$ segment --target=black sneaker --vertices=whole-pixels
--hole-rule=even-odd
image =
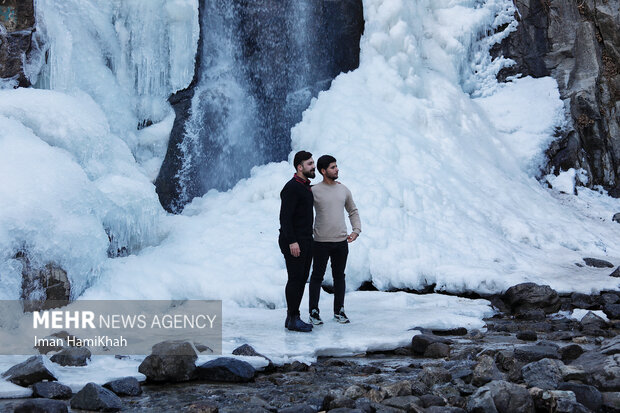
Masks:
[[[288,324],[287,329],[292,331],[307,332],[311,332],[312,330],[312,325],[307,323],[303,322],[298,315],[297,316],[291,317],[291,318]]]
[[[343,324],[350,323],[350,321],[346,315],[344,311],[344,308],[341,308],[340,311],[334,314],[334,320],[336,320],[338,322]]]
[[[323,322],[320,317],[318,309],[314,309],[310,311],[309,322],[310,323],[314,325],[321,325],[324,323]]]

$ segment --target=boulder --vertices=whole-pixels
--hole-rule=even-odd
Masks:
[[[412,339],[412,343],[411,347],[414,353],[421,355],[423,355],[429,346],[434,343],[442,343],[448,345],[452,343],[451,340],[440,337],[435,336],[426,334],[417,334]]]
[[[17,405],[13,411],[15,413],[67,413],[68,409],[66,403],[59,400],[45,399],[33,399]]]
[[[607,317],[611,320],[620,320],[620,304],[605,304],[603,308],[603,311]]]
[[[603,399],[601,394],[595,387],[579,383],[561,383],[558,388],[558,390],[571,391],[575,394],[576,400],[578,402],[594,412],[600,411],[603,403]]]
[[[193,343],[186,341],[164,341],[153,346],[151,355],[147,356],[139,366],[138,371],[146,376],[148,381],[157,382],[179,382],[191,380],[195,377],[196,371],[195,361],[197,360],[197,354]]]
[[[502,296],[502,300],[509,306],[513,313],[522,313],[528,310],[535,310],[540,309],[548,314],[557,312],[561,305],[558,293],[550,287],[546,285],[542,286],[534,283],[523,283],[510,287]]]
[[[139,381],[134,377],[126,377],[121,379],[110,381],[104,384],[103,387],[110,390],[119,396],[136,396],[141,394],[142,390]]]
[[[385,392],[386,398],[390,398],[400,396],[407,396],[412,395],[411,382],[407,380],[397,382],[393,383],[381,387],[381,390]]]
[[[42,356],[38,355],[39,356],[32,356],[25,361],[14,366],[9,369],[2,374],[2,377],[15,384],[22,386],[28,386],[38,382],[46,380],[55,382],[56,378],[48,369],[45,364]]]
[[[466,411],[461,408],[452,406],[432,406],[430,407],[425,409],[425,413],[466,413]]]
[[[78,409],[96,411],[116,412],[122,410],[122,403],[119,397],[111,391],[91,382],[85,385],[71,400],[70,404],[72,409]]]
[[[53,355],[50,359],[53,362],[63,366],[86,366],[88,361],[91,357],[91,353],[89,349],[85,347],[65,347],[58,353]]]
[[[418,376],[418,380],[425,384],[429,389],[438,384],[450,383],[452,377],[449,371],[442,367],[425,366],[422,371]]]
[[[552,359],[542,359],[542,360],[527,364],[522,369],[522,376],[524,381],[528,387],[537,387],[546,390],[556,389],[563,378],[561,367],[563,364],[561,361]]]
[[[516,336],[517,339],[525,341],[536,341],[538,338],[536,332],[529,330],[525,330],[527,331],[520,331]]]
[[[467,335],[468,332],[466,328],[462,327],[457,327],[459,328],[445,329],[435,329],[431,330],[432,334],[438,336],[462,336]]]
[[[607,261],[601,259],[591,258],[583,258],[585,264],[591,267],[600,268],[613,268],[614,266],[613,264]]]
[[[493,381],[480,388],[469,398],[466,408],[468,412],[483,413],[534,413],[534,404],[531,396],[527,389],[519,385],[504,381]]]
[[[420,396],[420,402],[422,406],[422,407],[427,408],[433,406],[445,406],[446,404],[445,400],[441,397],[440,397],[436,395],[428,394],[426,395]]]
[[[601,343],[601,347],[600,350],[602,354],[609,355],[620,353],[620,335],[619,335],[609,339],[605,340]]]
[[[559,355],[558,348],[554,346],[550,345],[542,345],[538,344],[536,345],[532,345],[516,347],[514,351],[515,359],[519,361],[526,362],[532,362],[541,360],[547,358],[558,359]]]
[[[579,357],[584,351],[582,347],[577,344],[570,344],[559,349],[560,357],[563,361],[571,361]]]
[[[615,213],[612,218],[613,221],[619,223],[620,223],[620,211],[619,213]]]
[[[576,400],[575,394],[570,391],[554,390],[545,390],[537,388],[533,388],[529,390],[534,401],[537,411],[545,411],[557,413],[589,413],[591,412]]]
[[[39,382],[34,384],[32,388],[34,397],[38,397],[52,399],[69,399],[73,395],[72,391],[70,387],[57,382],[43,381],[45,382]]]
[[[419,407],[421,403],[419,398],[415,396],[409,395],[407,396],[400,396],[389,398],[383,401],[382,404],[393,407],[403,410],[407,412],[419,412],[421,413],[425,411]]]
[[[267,360],[268,364],[265,368],[266,372],[273,371],[274,367],[272,360],[262,354],[257,352],[253,347],[248,344],[243,344],[245,345],[240,346],[233,350],[232,354],[235,355],[261,357]]]
[[[587,383],[596,387],[601,391],[612,391],[610,392],[620,391],[620,354],[615,354],[607,356],[595,351],[588,351],[572,362],[572,366],[580,366],[587,374]]]
[[[344,396],[355,400],[362,397],[366,394],[366,391],[361,387],[357,385],[352,385],[345,390],[344,395]]]
[[[252,380],[256,372],[254,368],[247,362],[228,357],[221,357],[201,365],[196,369],[199,379],[220,382],[248,382]]]
[[[433,359],[442,358],[446,358],[450,356],[450,346],[443,343],[436,342],[429,345],[426,349],[423,356],[427,358],[435,358]]]
[[[483,355],[478,358],[478,363],[473,371],[472,380],[472,384],[479,387],[485,385],[485,384],[494,380],[500,380],[504,378],[502,374],[497,367],[494,360],[491,356]]]
[[[606,392],[602,393],[602,400],[603,398],[602,404],[605,409],[610,412],[615,412],[620,411],[620,392]]]
[[[316,413],[316,409],[308,405],[304,404],[297,404],[283,409],[279,409],[277,413]],[[217,407],[213,412],[213,413],[217,413]]]

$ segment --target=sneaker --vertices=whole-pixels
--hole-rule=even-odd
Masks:
[[[292,331],[307,332],[311,332],[312,330],[312,325],[304,322],[301,320],[299,316],[296,316],[291,318],[288,324],[287,328]]]
[[[320,317],[318,309],[314,309],[310,311],[309,322],[310,323],[314,325],[321,325],[324,323],[323,322]]]
[[[334,320],[336,320],[338,322],[343,324],[350,323],[350,321],[346,315],[344,311],[344,308],[341,308],[340,311],[334,314]]]

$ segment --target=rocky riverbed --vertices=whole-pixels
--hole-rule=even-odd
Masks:
[[[421,330],[421,334],[412,333],[411,345],[390,351],[343,358],[320,358],[311,365],[296,362],[255,372],[249,364],[228,358],[194,367],[193,362],[176,363],[165,355],[179,350],[180,343],[161,347],[145,360],[139,370],[149,378],[141,384],[131,380],[102,387],[91,384],[74,395],[52,382],[46,385],[34,384],[42,398],[0,401],[1,411],[51,412],[91,410],[110,411],[267,412],[485,412],[620,412],[620,323],[617,310],[620,305],[620,290],[594,295],[576,294],[561,296],[549,288],[530,283],[510,288],[502,297],[488,297],[499,311],[495,316],[486,320],[486,331],[458,329],[446,331]],[[249,346],[245,346],[236,353],[255,354]]]

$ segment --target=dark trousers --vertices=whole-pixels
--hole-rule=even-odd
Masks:
[[[298,240],[300,248],[300,253],[299,257],[293,257],[290,252],[290,248],[289,244],[281,239],[279,239],[279,247],[285,259],[288,276],[288,280],[285,289],[288,312],[290,316],[300,315],[299,307],[303,296],[305,285],[309,276],[313,254],[313,240],[311,239],[302,239]]]
[[[346,286],[345,281],[345,270],[348,253],[348,242],[345,240],[341,242],[314,242],[314,261],[312,273],[310,280],[309,293],[309,310],[318,309],[321,286],[327,266],[328,259],[331,259],[331,264],[334,287],[334,313],[338,312],[344,305],[344,299]]]

